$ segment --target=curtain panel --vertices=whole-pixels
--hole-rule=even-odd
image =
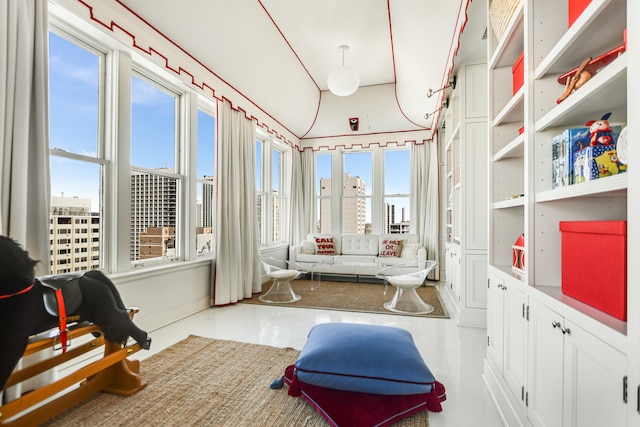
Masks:
[[[49,274],[49,233],[49,214],[50,198],[49,175],[48,74],[48,2],[37,0],[0,0],[0,133],[2,140],[0,151],[0,234],[16,239],[30,253],[31,257],[39,261],[37,275]]]
[[[291,195],[291,204],[292,208],[291,221],[290,245],[296,245],[306,238],[308,234],[314,232],[315,216],[316,211],[315,206],[315,158],[313,150],[309,149],[301,151],[293,151],[293,171]]]
[[[439,236],[438,227],[439,219],[438,200],[439,196],[437,142],[433,141],[426,141],[422,144],[412,144],[411,149],[411,180],[410,185],[412,226],[427,252],[427,259],[439,261]],[[440,268],[436,268],[429,274],[428,278],[434,280],[440,280]]]
[[[228,101],[219,101],[218,107],[217,181],[216,246],[216,260],[212,267],[213,287],[212,292],[214,305],[226,305],[252,296],[252,294],[261,291],[259,257],[258,218],[255,187],[256,183],[255,172],[255,147],[256,135],[254,122],[246,118],[243,112],[233,110]]]
[[[50,257],[49,207],[50,203],[49,174],[48,75],[48,2],[39,0],[0,0],[0,135],[2,142],[0,149],[0,234],[13,238],[27,250],[32,258],[38,260],[36,275],[45,275],[49,273]],[[30,380],[7,389],[4,398],[8,402],[18,397],[23,393],[49,383],[55,379],[54,371],[48,371]],[[49,357],[52,351],[23,358],[17,366],[27,365]],[[0,389],[0,406],[3,400],[3,393]]]

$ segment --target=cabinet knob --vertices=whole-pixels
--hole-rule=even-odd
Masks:
[[[559,322],[555,321],[552,322],[552,327],[555,328],[561,327],[561,324]]]

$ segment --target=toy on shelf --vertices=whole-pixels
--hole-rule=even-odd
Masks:
[[[608,119],[611,115],[611,112],[610,112],[603,115],[600,120],[591,120],[585,123],[589,126],[590,138],[590,146],[599,145],[608,145],[612,142],[611,131]]]
[[[524,234],[521,234],[516,241],[512,247],[512,269],[519,273],[524,273],[525,263],[525,247]]]
[[[606,113],[598,120],[591,120],[585,123],[589,128],[589,137],[588,144],[578,150],[573,152],[573,163],[574,183],[579,183],[589,181],[623,172],[627,169],[626,165],[621,162],[617,154],[616,147],[616,143],[621,130],[621,126],[610,126],[608,119],[612,113]]]
[[[587,57],[573,73],[571,77],[566,78],[565,90],[562,95],[555,101],[559,104],[560,103],[576,90],[583,86],[594,75],[586,69],[587,65],[589,64],[593,57]]]
[[[558,77],[558,83],[565,85],[565,90],[561,96],[555,101],[559,104],[564,100],[572,93],[583,85],[602,68],[610,63],[625,51],[626,47],[624,43],[622,45],[604,54],[599,56],[594,59],[589,56],[576,68]]]

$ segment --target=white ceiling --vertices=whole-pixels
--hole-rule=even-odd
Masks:
[[[482,36],[486,27],[486,0],[180,0],[119,0],[125,5],[206,66],[299,138],[319,138],[346,135],[418,130],[432,127],[433,116],[425,119],[425,113],[431,113],[439,107],[440,96],[426,97],[428,90],[438,88],[448,81],[452,63],[485,61],[486,49]],[[360,87],[354,95],[339,98],[328,92],[326,81],[330,71],[342,64],[342,53],[337,47],[344,44],[351,46],[345,54],[345,64],[360,73]],[[360,117],[359,132],[349,131],[348,122],[349,117]],[[462,43],[457,58],[452,58],[460,39]],[[460,28],[465,22],[464,32],[459,36]]]

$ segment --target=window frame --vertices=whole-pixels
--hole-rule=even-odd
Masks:
[[[386,198],[405,197],[409,199],[409,207],[412,202],[410,194],[392,195],[385,194],[385,186],[384,175],[386,167],[385,162],[385,153],[389,151],[399,151],[404,150],[409,151],[409,169],[411,165],[411,149],[406,145],[392,145],[384,147],[377,147],[362,149],[358,148],[353,149],[320,150],[315,152],[316,172],[315,182],[319,184],[319,180],[317,164],[317,155],[331,155],[331,197],[321,197],[316,187],[316,209],[319,216],[320,212],[319,203],[325,199],[331,199],[331,230],[325,232],[336,234],[343,234],[344,229],[343,212],[343,202],[345,198],[344,193],[345,155],[363,152],[372,152],[372,161],[371,194],[359,196],[345,196],[349,198],[356,198],[360,197],[370,199],[370,208],[371,222],[365,225],[365,233],[378,234],[384,234],[384,205]],[[409,208],[409,232],[415,229],[410,217],[411,213]],[[319,230],[321,219],[318,215],[318,223],[314,229]]]
[[[199,98],[197,103],[196,116],[196,129],[199,129],[199,112],[209,115],[214,119],[214,138],[213,145],[214,157],[212,179],[208,180],[196,174],[195,179],[196,186],[202,185],[202,210],[201,214],[204,215],[205,202],[204,204],[205,188],[210,187],[209,189],[213,195],[211,203],[211,213],[212,241],[211,248],[209,252],[202,253],[198,252],[197,241],[197,230],[194,235],[197,258],[215,258],[216,248],[216,221],[217,201],[216,197],[217,179],[217,128],[218,124],[217,111],[214,102]],[[195,142],[195,169],[197,170],[198,164],[198,160],[200,153],[198,153],[199,143],[199,135],[196,135]],[[197,201],[198,195],[198,190],[196,189],[195,198],[196,202],[195,211],[196,217],[195,228],[197,229],[199,221],[197,217],[198,213]]]
[[[208,261],[197,256],[196,245],[196,201],[197,111],[200,104],[207,104],[216,112],[216,101],[185,84],[179,76],[174,75],[133,49],[124,47],[115,39],[104,34],[98,29],[84,22],[77,20],[65,10],[57,8],[49,11],[49,31],[95,53],[102,54],[100,76],[102,81],[98,100],[99,116],[98,121],[99,129],[97,158],[50,147],[50,155],[97,164],[102,168],[100,182],[100,242],[90,241],[89,248],[100,245],[100,269],[109,274],[123,274],[152,269],[175,262],[196,261]],[[181,255],[170,260],[148,261],[133,265],[129,259],[131,220],[131,104],[131,76],[137,71],[165,90],[180,94],[180,101],[176,103],[177,112],[175,173],[181,180],[176,189],[179,194],[176,202],[181,204],[176,213],[176,233],[180,234],[175,243]],[[50,245],[58,236],[51,233]],[[93,230],[97,226],[93,222],[89,227]],[[213,221],[215,234],[215,215]],[[135,165],[134,169],[143,170]]]
[[[112,173],[111,162],[107,155],[106,120],[106,93],[108,89],[107,72],[110,60],[108,49],[101,47],[91,38],[82,34],[56,19],[52,19],[49,26],[48,34],[52,33],[61,38],[97,56],[98,60],[98,80],[96,152],[95,156],[69,151],[62,148],[49,146],[50,163],[52,158],[59,158],[67,160],[82,162],[91,165],[97,165],[99,169],[98,210],[100,225],[98,233],[99,239],[99,263],[88,267],[97,267],[104,270],[112,261],[109,256],[108,244],[105,237],[111,226],[107,218],[111,217],[105,194],[105,183],[109,181]],[[49,268],[49,274],[64,272],[50,270],[60,263],[52,259]],[[52,210],[51,208],[49,214],[49,222],[53,225]],[[50,253],[58,252],[51,248]],[[60,234],[60,230],[55,234]]]
[[[260,247],[270,247],[289,244],[289,239],[291,174],[286,172],[291,169],[292,156],[290,147],[267,134],[258,127],[256,134],[256,143],[260,142],[262,146],[260,159],[256,158],[256,162],[261,161],[260,170],[261,188],[256,190],[256,204],[260,199],[260,206],[258,222],[262,225],[259,229]],[[280,155],[279,181],[281,194],[276,195],[273,189],[273,151],[277,151]],[[278,240],[274,240],[274,208],[276,199],[280,201],[279,219],[278,227],[280,235]]]
[[[183,220],[183,214],[185,207],[185,189],[187,178],[184,172],[182,153],[185,153],[185,139],[181,130],[186,127],[188,114],[185,104],[186,100],[185,90],[165,79],[138,63],[133,63],[129,80],[130,86],[133,76],[137,78],[159,90],[175,98],[174,107],[174,165],[173,172],[160,169],[150,168],[133,165],[131,157],[129,160],[130,178],[136,173],[158,176],[170,180],[176,180],[176,197],[174,239],[175,252],[173,256],[144,259],[130,260],[131,265],[136,268],[148,265],[154,265],[177,261],[185,260],[184,236],[187,229]],[[130,202],[130,219],[133,220],[132,206]],[[132,142],[130,138],[129,143],[129,153],[131,153]],[[133,230],[131,226],[130,231],[131,238],[133,238]],[[130,102],[130,118],[132,112]]]

